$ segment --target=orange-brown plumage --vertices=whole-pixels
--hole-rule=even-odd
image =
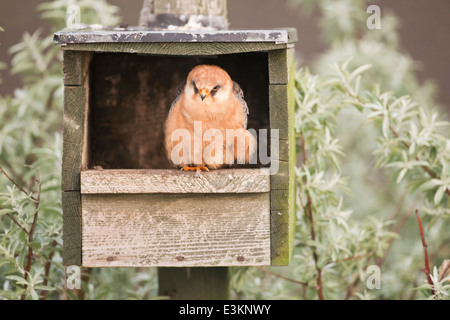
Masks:
[[[232,160],[238,159],[239,163],[247,162],[256,149],[256,140],[247,130],[247,119],[248,109],[239,85],[232,80],[226,71],[217,66],[211,65],[200,65],[191,70],[182,91],[172,105],[165,126],[165,146],[168,157],[174,163],[172,152],[177,145],[187,148],[191,152],[174,152],[183,158],[174,164],[183,167],[201,168],[205,170],[221,168],[231,157],[230,152],[235,154]],[[202,143],[202,150],[196,149],[193,142],[194,136],[194,123],[201,124],[201,137],[195,137]],[[204,141],[203,136],[208,131],[213,132],[219,132],[223,135],[223,141],[212,138],[208,141]],[[177,128],[189,133],[191,139],[175,139],[172,135]],[[240,138],[245,140],[245,155],[237,152],[237,142]],[[210,155],[204,150],[209,147],[223,148],[222,156],[214,151]],[[227,129],[234,129],[236,138],[226,141]],[[227,153],[230,158],[227,159]],[[214,131],[208,129],[216,129]]]

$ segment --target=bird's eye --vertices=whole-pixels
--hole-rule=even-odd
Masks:
[[[212,91],[216,92],[220,87],[219,85],[215,85],[217,86],[213,87]]]
[[[192,82],[192,84],[194,88],[194,91],[197,95],[199,92],[199,91],[195,83],[196,82]]]

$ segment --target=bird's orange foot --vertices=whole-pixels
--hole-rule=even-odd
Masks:
[[[196,166],[194,167],[186,166],[182,168],[181,167],[181,171],[197,171],[195,172],[200,173],[202,171],[209,172],[209,169],[207,167],[203,166]]]

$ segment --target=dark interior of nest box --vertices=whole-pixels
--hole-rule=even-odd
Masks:
[[[89,138],[90,136],[88,168],[101,167],[105,169],[166,169],[173,168],[167,159],[164,147],[164,123],[178,87],[185,79],[192,68],[200,64],[215,64],[227,71],[233,80],[240,84],[249,108],[248,129],[269,129],[268,58],[267,52],[259,52],[202,57],[190,57],[143,55],[127,53],[95,53],[91,63],[90,76],[90,109]],[[252,165],[249,167],[259,167],[262,165]]]

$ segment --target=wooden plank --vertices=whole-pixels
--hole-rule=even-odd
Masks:
[[[93,56],[93,52],[77,51],[69,51],[65,50],[63,64],[65,91],[65,101],[67,106],[64,119],[67,123],[64,128],[66,141],[75,142],[77,151],[79,151],[79,142],[82,138],[81,168],[87,168],[89,155],[89,150],[88,146],[89,138],[88,126],[89,120],[89,107],[87,102],[89,94],[89,77],[90,63]],[[76,86],[83,87],[76,90]],[[80,113],[83,111],[84,107],[84,113]],[[82,131],[79,129],[83,127]]]
[[[182,30],[161,30],[136,28],[130,27],[126,29],[90,28],[79,30],[66,29],[55,33],[53,41],[57,44],[64,45],[98,43],[134,43],[132,44],[147,43],[161,44],[164,43],[175,43],[179,44],[186,43],[248,43],[291,44],[297,40],[296,29],[292,28],[282,29],[248,30],[187,30],[189,26]],[[195,22],[201,23],[205,26],[209,25],[197,17],[194,16]],[[180,17],[171,17],[167,15],[160,16],[170,18],[177,20],[185,20]],[[216,15],[215,20],[227,20]],[[286,47],[273,47],[273,50],[277,49],[288,48]],[[158,15],[153,15],[154,18],[158,18]],[[215,25],[220,26],[220,22]],[[89,50],[80,50],[83,51],[91,51]]]
[[[288,190],[272,190],[271,193],[274,197],[271,204],[271,208],[285,208],[283,209],[271,209],[271,265],[276,266],[281,266],[288,265],[291,258],[293,247],[296,223],[295,200],[295,174],[293,170],[288,172],[288,177],[283,176],[283,183],[288,182],[289,188]],[[279,179],[273,177],[272,181]],[[276,184],[278,182],[272,182]]]
[[[292,63],[290,67],[290,74],[288,88],[288,102],[289,124],[289,147],[290,145],[289,154],[289,197],[288,201],[289,209],[288,207],[289,221],[289,235],[288,262],[291,259],[293,250],[296,225],[296,175],[295,171],[296,161],[296,142],[295,119],[295,107],[296,103],[295,98],[295,76],[296,68],[295,63]]]
[[[65,86],[64,89],[64,108],[63,121],[64,129],[63,136],[64,140],[71,141],[77,143],[82,143],[84,128],[84,116],[86,97],[85,88],[76,86]]]
[[[295,71],[295,67],[292,63],[289,70],[289,83],[286,85],[270,85],[271,96],[270,101],[271,128],[284,128],[284,130],[280,130],[280,140],[277,141],[279,145],[279,159],[272,159],[279,168],[279,173],[271,177],[271,264],[275,266],[288,265],[291,258],[294,240],[296,220],[295,193],[295,176],[296,148],[295,129],[294,124],[295,120],[294,116],[295,106],[294,89],[295,79],[293,75]],[[275,145],[272,137],[271,145]]]
[[[166,268],[158,268],[158,295],[168,297],[175,300],[225,300],[229,299],[230,287],[230,277],[228,267],[200,267],[192,268],[168,267]]]
[[[65,87],[64,92],[64,107],[63,124],[64,128],[63,137],[63,148],[62,171],[62,190],[67,191],[80,190],[80,173],[82,161],[82,156],[84,136],[85,107],[86,103],[86,89],[83,87]]]
[[[82,233],[81,210],[81,196],[79,192],[73,191],[75,192],[62,192],[63,225],[63,265],[67,266],[74,265],[82,266],[82,238],[81,231]]]
[[[64,62],[63,66],[65,77],[64,98],[63,133],[63,148],[62,171],[62,191],[80,191],[80,171],[83,166],[87,167],[87,159],[88,155],[87,144],[87,118],[89,87],[89,67],[92,56],[92,52],[68,52],[64,51]]]
[[[84,84],[85,79],[89,72],[89,64],[92,58],[92,52],[76,51],[72,51],[64,50],[63,55],[63,70],[64,86],[80,86]]]
[[[288,161],[282,161],[273,159],[272,158],[271,163],[272,168],[278,168],[276,174],[272,174],[270,177],[270,189],[273,190],[279,190],[288,189],[290,184],[290,165]]]
[[[289,242],[289,232],[291,228],[295,228],[295,223],[293,227],[290,224],[290,216],[288,210],[272,210],[271,213],[271,266],[281,266],[289,264],[290,251],[292,248]]]
[[[80,191],[80,174],[82,147],[81,143],[76,143],[69,141],[64,140],[63,143],[62,168],[62,178],[61,187],[62,191]]]
[[[289,208],[289,190],[287,189],[277,189],[275,190],[271,190],[270,195],[271,193],[271,210],[288,210]]]
[[[223,194],[207,194],[171,195],[163,194],[105,195],[82,195],[83,233],[83,267],[121,266],[225,266],[270,265],[270,222],[269,193],[233,195]]]
[[[293,47],[290,49],[285,49],[273,50],[269,52],[269,74],[270,84],[289,84],[289,79],[291,67],[295,60],[294,51]]]
[[[83,104],[84,102],[83,125],[83,138],[82,147],[81,162],[81,166],[80,170],[87,170],[90,161],[91,155],[91,149],[90,140],[91,136],[90,123],[90,97],[89,99],[91,87],[90,86],[89,78],[86,76],[84,86],[84,99]]]
[[[297,217],[296,212],[296,191],[295,176],[295,172],[290,175],[291,180],[290,182],[288,210],[289,225],[288,234],[288,241],[289,245],[288,252],[288,261],[290,261],[293,252],[295,233]]]
[[[218,55],[253,52],[261,52],[291,47],[291,44],[278,44],[271,42],[222,42],[200,43],[173,43],[169,42],[157,43],[132,43],[126,42],[124,43],[83,43],[67,44],[64,50],[76,50],[102,52],[116,52],[161,55],[188,56],[199,56]]]
[[[277,129],[279,132],[279,139],[288,140],[289,138],[289,123],[288,100],[288,85],[269,85],[269,98],[270,120],[270,125],[271,129]]]
[[[93,170],[81,172],[81,192],[84,194],[111,194],[122,193],[132,194],[149,193],[247,193],[270,192],[270,182],[269,169],[229,169],[215,170],[197,175],[192,172],[184,172],[175,169],[173,170]]]
[[[288,98],[288,124],[289,132],[288,136],[289,142],[289,160],[291,164],[291,169],[294,173],[294,168],[296,164],[296,142],[295,119],[295,108],[296,104],[295,95],[295,79],[294,75],[296,71],[295,64],[291,64],[290,72],[291,76],[290,76],[287,90]]]
[[[272,152],[271,150],[271,159],[276,160],[286,161],[290,161],[290,149],[291,147],[289,140],[279,139],[278,138],[276,142],[275,139],[271,138],[271,146],[272,148],[277,145],[278,145],[278,152]]]

